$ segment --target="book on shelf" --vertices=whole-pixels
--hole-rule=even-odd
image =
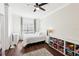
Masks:
[[[74,56],[74,51],[73,51],[69,49],[65,49],[65,51],[66,55],[73,56]]]
[[[57,49],[62,52],[64,52],[64,47],[58,46],[57,45]]]
[[[79,54],[79,45],[76,45],[75,49],[76,47],[75,52]]]
[[[71,50],[74,51],[74,48],[75,44],[74,43],[66,42],[66,48]]]
[[[75,53],[75,56],[79,56],[79,54],[77,53]]]

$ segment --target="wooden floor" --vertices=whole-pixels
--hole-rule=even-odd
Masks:
[[[42,42],[34,44],[30,44],[25,47],[22,47],[21,43],[23,42],[19,42],[17,46],[16,47],[16,48],[8,50],[5,51],[6,56],[21,56],[25,53],[36,50],[41,48],[45,48],[51,53],[55,56],[64,56],[62,54],[48,46],[48,44],[44,42]]]
[[[2,56],[2,49],[0,49],[0,56]]]

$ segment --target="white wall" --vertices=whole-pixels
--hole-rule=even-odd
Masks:
[[[79,25],[78,27],[79,23],[79,4],[71,4],[62,9],[54,13],[43,19],[41,19],[41,31],[46,33],[46,30],[50,27],[52,27],[54,31],[53,34],[54,37],[63,39],[76,40],[74,41],[78,40],[79,42]]]
[[[3,14],[4,14],[4,4],[2,3],[0,3],[0,13]]]
[[[1,37],[2,33],[1,32],[1,25],[2,27],[1,22],[2,21],[1,16],[4,15],[4,4],[2,3],[0,3],[0,40],[1,42]]]
[[[12,33],[12,10],[10,6],[8,8],[8,34],[9,38]]]
[[[4,4],[3,3],[0,3],[0,25],[1,25],[1,29],[0,29],[1,32],[0,32],[0,35],[1,37],[0,38],[1,41],[0,43],[2,48],[2,52],[5,50],[5,44],[4,44],[5,43],[5,40],[4,40],[4,26],[2,25],[3,24],[4,18],[3,17],[4,17]],[[3,42],[4,42],[4,43]],[[2,53],[3,54],[3,53]]]
[[[21,23],[21,17],[17,15],[12,15],[12,27],[13,33],[19,33],[20,35],[21,28],[20,30],[21,25],[20,27]]]
[[[0,20],[0,45],[1,43],[1,18]]]
[[[1,33],[0,31],[1,35],[1,41],[2,51],[3,53],[2,54],[4,55],[4,51],[9,48],[9,41],[8,37],[9,39],[8,32],[8,5],[3,3],[0,3],[0,12],[1,16],[0,14],[1,26]]]
[[[23,25],[24,24],[28,23],[27,24],[29,23],[34,24],[34,19],[33,18],[29,18],[21,16],[15,14],[14,14],[10,17],[12,17],[12,23],[11,21],[12,24],[12,28],[11,26],[12,30],[12,33],[17,33],[21,34],[21,17],[22,17],[23,21]],[[40,20],[36,19],[36,28],[37,32],[39,32],[40,26]]]

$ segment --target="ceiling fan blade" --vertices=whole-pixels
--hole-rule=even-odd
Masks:
[[[46,11],[44,8],[40,7],[39,7],[41,10]]]
[[[43,3],[39,4],[39,6],[42,6],[47,4],[49,3]]]
[[[35,13],[36,9],[36,7],[34,10]]]

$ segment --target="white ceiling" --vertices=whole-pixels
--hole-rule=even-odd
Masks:
[[[33,12],[33,11],[35,7],[34,8],[34,3],[27,3],[29,4],[25,3],[11,3],[9,4],[12,10],[13,15],[14,14],[17,14],[21,16],[33,18],[41,18],[45,17],[50,14],[54,12],[56,11],[54,10],[57,10],[65,6],[66,5],[68,4],[65,3],[49,3],[43,6],[42,6],[45,10],[46,8],[46,11],[38,10],[35,12]]]

